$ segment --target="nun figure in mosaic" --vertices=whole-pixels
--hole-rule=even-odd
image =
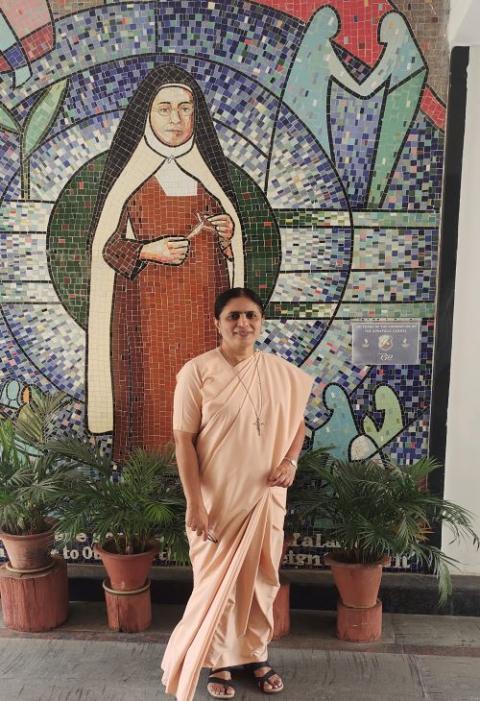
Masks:
[[[242,286],[244,270],[242,234],[235,195],[230,182],[227,165],[203,94],[198,84],[186,71],[173,65],[164,65],[154,69],[142,82],[125,112],[112,142],[94,212],[91,230],[91,272],[87,356],[87,404],[88,428],[93,433],[113,432],[113,460],[121,465],[134,448],[155,449],[172,439],[173,396],[176,373],[190,359],[215,347],[217,340],[212,310],[217,294],[232,285]]]

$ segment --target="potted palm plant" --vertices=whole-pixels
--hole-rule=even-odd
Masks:
[[[156,454],[139,449],[133,452],[120,472],[113,470],[109,459],[103,455],[98,446],[72,439],[50,443],[49,448],[79,470],[79,477],[58,510],[59,530],[64,541],[69,542],[80,532],[93,532],[96,543],[95,548],[100,555],[108,575],[110,587],[117,592],[137,590],[144,586],[153,560],[159,549],[159,537],[175,559],[184,561],[188,553],[184,530],[185,508],[183,495],[175,464],[173,450],[169,445]]]
[[[344,462],[325,456],[324,450],[305,454],[302,458],[302,470],[319,488],[306,488],[297,490],[294,495],[295,508],[306,519],[310,519],[328,539],[338,542],[338,549],[326,557],[343,603],[356,608],[373,606],[377,600],[382,568],[395,555],[404,554],[422,564],[438,578],[439,604],[445,603],[452,589],[449,567],[456,564],[455,560],[444,553],[428,540],[433,528],[443,523],[450,527],[454,540],[469,536],[478,547],[480,542],[472,527],[472,515],[460,506],[430,492],[426,485],[430,474],[440,466],[434,459],[424,458],[413,464],[402,467],[394,464],[365,460]],[[363,591],[366,599],[358,598]]]
[[[68,586],[66,565],[61,557],[51,557],[56,525],[55,512],[75,477],[69,466],[59,456],[48,453],[47,443],[55,429],[55,416],[68,400],[63,394],[46,395],[33,388],[28,403],[20,409],[15,425],[9,420],[0,420],[0,537],[6,549],[9,562],[0,568],[0,586],[5,625],[16,630],[35,632],[49,630],[63,623],[68,615]]]
[[[0,420],[0,537],[6,549],[11,568],[29,572],[50,566],[56,522],[52,515],[71,484],[73,474],[69,466],[57,455],[52,454],[46,449],[53,417],[65,405],[66,399],[64,394],[46,395],[34,391],[28,405],[21,410],[15,425],[9,420]]]

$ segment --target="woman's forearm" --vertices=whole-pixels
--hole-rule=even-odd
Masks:
[[[300,423],[295,436],[290,447],[287,452],[285,457],[287,457],[293,460],[297,460],[299,456],[302,449],[305,436],[305,424],[303,419]]]
[[[176,459],[180,477],[187,504],[195,504],[203,502],[200,485],[200,476],[198,458],[192,438],[187,436],[178,436],[175,431],[175,447]]]

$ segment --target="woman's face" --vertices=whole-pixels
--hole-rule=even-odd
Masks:
[[[194,99],[192,93],[185,87],[171,86],[160,89],[153,102],[150,114],[150,121],[154,134],[160,141],[169,146],[178,146],[189,140],[193,134],[194,122]]]
[[[216,326],[222,338],[222,345],[225,345],[233,351],[237,350],[242,351],[249,347],[253,347],[261,332],[262,328],[262,311],[256,304],[247,297],[239,297],[230,300],[225,306],[220,315],[219,319],[215,321]]]

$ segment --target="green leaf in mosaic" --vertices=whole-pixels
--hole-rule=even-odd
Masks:
[[[375,389],[374,396],[375,411],[383,416],[382,424],[379,428],[375,422],[367,413],[363,419],[363,430],[375,443],[380,448],[389,443],[395,436],[399,435],[403,427],[403,421],[402,410],[399,399],[393,389],[386,385],[380,385]]]
[[[15,118],[11,112],[4,106],[0,104],[0,127],[6,131],[17,134],[21,133],[20,132],[20,126]]]
[[[27,119],[23,135],[22,144],[24,157],[28,157],[40,144],[48,132],[56,118],[64,97],[67,87],[68,79],[64,79],[50,86],[44,91],[31,110]]]
[[[231,182],[236,195],[243,229],[245,266],[245,285],[256,292],[265,304],[270,298],[274,288],[280,267],[281,259],[281,244],[280,233],[275,216],[263,192],[245,172],[229,160],[229,173]]]

